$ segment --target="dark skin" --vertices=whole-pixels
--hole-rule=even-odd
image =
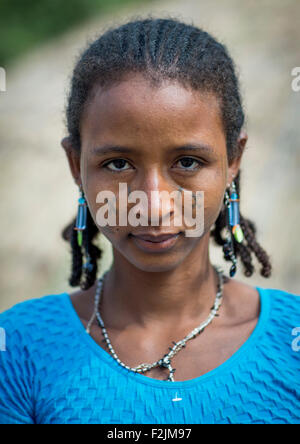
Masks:
[[[177,232],[186,227],[134,227],[130,226],[102,227],[98,229],[112,242],[114,259],[112,267],[105,280],[100,311],[112,345],[122,362],[133,368],[143,362],[152,363],[165,355],[173,341],[181,340],[193,329],[206,319],[215,299],[217,284],[217,278],[209,258],[209,246],[210,230],[221,209],[225,190],[238,173],[242,155],[228,164],[225,136],[218,101],[214,95],[187,89],[175,81],[165,81],[158,87],[153,87],[141,74],[131,74],[119,84],[106,89],[94,85],[94,93],[82,117],[81,124],[82,147],[80,156],[73,148],[68,137],[62,140],[72,174],[77,185],[82,184],[92,217],[97,224],[96,213],[100,205],[96,203],[97,193],[102,190],[112,190],[118,196],[118,182],[126,182],[130,191],[143,190],[151,201],[151,190],[165,191],[203,190],[205,197],[204,220],[204,234],[200,237],[187,237],[181,234],[172,249],[164,252],[145,252],[138,248],[129,235],[142,230]],[[189,380],[204,374],[222,364],[247,340],[256,326],[260,309],[259,296],[255,288],[231,278],[224,286],[223,302],[218,315],[202,334],[191,340],[172,360],[175,381]],[[93,312],[96,283],[87,291],[75,291],[70,296],[74,307],[85,328]],[[130,152],[93,153],[95,147],[103,147],[104,143],[130,148]],[[109,353],[98,325],[95,320],[91,329],[91,335],[98,345]],[[167,369],[156,368],[143,374],[148,377],[164,380],[169,374]],[[204,145],[210,149],[186,150],[179,147],[197,143]],[[247,141],[247,134],[243,131],[239,135],[238,143],[242,153]],[[174,217],[174,208],[171,204],[166,210]],[[159,206],[161,220],[165,217]]]

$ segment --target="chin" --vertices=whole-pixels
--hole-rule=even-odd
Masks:
[[[178,262],[171,261],[164,263],[163,262],[165,261],[161,261],[158,265],[157,261],[149,261],[148,263],[130,260],[131,264],[135,266],[138,269],[145,272],[154,273],[160,273],[174,271],[181,262],[182,261]]]
[[[162,254],[150,253],[146,253],[142,251],[138,251],[130,249],[118,250],[119,253],[130,263],[135,267],[140,270],[146,272],[154,273],[159,272],[169,272],[175,270],[184,260],[189,253],[188,251],[183,252],[182,250],[172,251],[166,252]]]

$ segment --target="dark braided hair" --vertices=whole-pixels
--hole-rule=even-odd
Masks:
[[[82,289],[88,289],[93,285],[97,276],[98,260],[102,255],[102,251],[91,241],[100,233],[92,218],[89,209],[87,209],[87,225],[85,230],[83,230],[83,248],[90,258],[90,263],[92,266],[92,270],[86,269],[84,271],[85,278],[82,283],[83,265],[84,267],[82,249],[78,244],[77,239],[77,231],[74,229],[76,221],[76,216],[69,226],[66,226],[62,233],[63,238],[70,243],[72,251],[72,268],[71,275],[69,279],[69,284],[72,286],[81,286]]]
[[[74,69],[66,111],[66,122],[71,144],[79,153],[81,148],[80,123],[86,106],[92,98],[94,85],[106,87],[123,80],[126,74],[141,72],[153,85],[157,86],[165,79],[176,80],[184,86],[198,91],[212,93],[218,98],[226,140],[228,163],[241,154],[237,140],[245,120],[235,66],[225,46],[217,41],[208,33],[197,27],[183,23],[175,18],[150,18],[136,19],[118,27],[111,28],[90,44],[80,57]],[[246,237],[242,245],[233,240],[235,255],[240,257],[245,269],[245,276],[251,276],[254,271],[251,256],[253,252],[262,266],[261,275],[269,278],[271,271],[271,265],[267,254],[255,239],[256,229],[254,223],[240,215],[240,224]],[[84,232],[84,249],[89,253],[93,267],[92,271],[86,271],[86,280],[80,287],[87,290],[95,282],[97,271],[97,261],[101,256],[101,251],[92,241],[100,233],[88,210],[88,228]],[[81,248],[76,243],[75,220],[62,231],[63,238],[71,243],[72,253],[72,272],[69,281],[71,286],[80,285],[83,261]],[[225,241],[221,233],[226,226],[226,209],[223,207],[216,221],[211,234],[218,245],[224,245]],[[240,195],[240,171],[235,180],[237,191]]]
[[[260,246],[255,237],[256,231],[256,227],[253,221],[244,218],[240,211],[240,224],[243,231],[245,240],[241,243],[236,242],[233,236],[233,246],[236,257],[240,257],[241,260],[244,266],[244,272],[245,276],[250,277],[254,271],[254,267],[252,261],[251,253],[252,251],[262,265],[261,274],[264,277],[269,277],[271,274],[271,266],[269,257],[263,248]],[[218,245],[224,245],[226,241],[222,235],[222,231],[226,226],[227,223],[226,218],[226,209],[224,205],[215,223],[214,229],[211,232],[211,234]],[[240,198],[240,170],[234,180],[237,192]],[[228,258],[224,257],[227,260],[231,260]]]

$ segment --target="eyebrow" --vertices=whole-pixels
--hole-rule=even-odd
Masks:
[[[102,145],[104,146],[94,147],[91,152],[94,155],[99,155],[115,153],[131,153],[138,152],[138,150],[131,148],[123,146],[113,145]]]
[[[140,153],[140,150],[124,146],[106,144],[102,146],[94,147],[91,152],[92,155],[100,155],[116,153]],[[216,152],[211,145],[206,144],[202,143],[193,143],[175,147],[170,150],[174,152],[187,151],[192,151],[201,153],[212,154],[216,154]]]
[[[182,146],[177,147],[173,149],[174,152],[183,151],[192,151],[205,153],[210,154],[216,154],[216,152],[214,148],[210,145],[203,143],[192,143],[190,144],[186,144]]]

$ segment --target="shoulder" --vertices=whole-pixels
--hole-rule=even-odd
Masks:
[[[262,304],[264,303],[268,306],[270,315],[270,320],[275,321],[280,325],[286,325],[284,326],[295,324],[295,323],[300,324],[300,295],[293,293],[280,289],[272,288],[256,287],[261,295]]]
[[[272,361],[274,366],[279,368],[283,371],[286,378],[288,377],[286,372],[296,377],[299,371],[300,353],[300,296],[296,294],[280,289],[257,287],[261,295],[262,311],[262,317],[261,322],[263,328],[264,334],[261,338],[260,346],[261,352],[267,359]]]
[[[228,290],[225,294],[229,302],[227,306],[236,307],[236,304],[243,308],[243,312],[245,313],[245,319],[249,319],[257,317],[262,317],[266,320],[276,320],[277,323],[287,325],[294,323],[300,324],[300,295],[277,288],[257,286],[252,286],[236,280],[231,279],[227,286]]]
[[[3,320],[10,319],[13,317],[26,316],[28,319],[38,314],[46,314],[45,309],[46,308],[52,312],[53,310],[60,309],[64,302],[64,300],[68,295],[68,293],[61,293],[57,294],[51,294],[45,295],[41,297],[25,300],[18,303],[0,313],[0,319]]]
[[[1,343],[0,364],[0,377],[3,371],[6,375],[11,374],[12,377],[17,378],[17,375],[23,374],[29,376],[30,373],[34,374],[38,366],[41,365],[43,360],[48,359],[48,354],[55,344],[55,351],[60,347],[63,334],[66,323],[66,306],[68,295],[67,293],[46,295],[39,298],[31,299],[16,304],[0,314],[0,337]]]
[[[0,403],[0,424],[33,423],[34,419],[35,400],[38,392],[38,369],[45,363],[50,366],[52,355],[46,343],[49,339],[51,327],[57,324],[56,316],[60,320],[66,293],[54,295],[46,295],[39,298],[27,300],[16,304],[0,314],[0,399],[4,402]],[[46,361],[44,355],[48,353],[50,358]]]
[[[65,310],[66,301],[68,297],[68,293],[61,293],[59,294],[45,295],[39,298],[30,299],[16,304],[0,314],[0,327],[2,334],[6,336],[6,341],[21,342],[35,340],[43,329],[43,326],[48,329],[50,324],[59,323]]]
[[[241,322],[256,324],[255,333],[256,339],[259,335],[259,343],[269,344],[273,350],[283,353],[283,348],[287,354],[291,355],[291,344],[296,334],[300,334],[300,295],[277,288],[254,286],[231,280],[229,290],[225,295],[227,300],[226,308],[228,313],[239,313],[236,317],[232,316],[240,326]],[[300,353],[293,357],[299,359]]]

